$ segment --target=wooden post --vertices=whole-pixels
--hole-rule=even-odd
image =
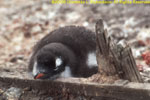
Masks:
[[[143,81],[137,68],[136,65],[135,61],[132,54],[131,49],[128,45],[124,47],[120,44],[115,44],[107,35],[107,30],[104,30],[103,20],[102,22],[101,18],[96,24],[96,35],[97,43],[97,60],[99,68],[99,72],[101,79],[100,83],[105,83],[109,82],[109,83],[114,81],[118,79],[123,79],[128,80],[132,82],[143,82]]]

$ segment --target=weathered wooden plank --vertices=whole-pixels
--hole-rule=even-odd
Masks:
[[[116,75],[116,69],[115,69],[113,64],[111,64],[111,59],[112,61],[110,51],[110,39],[111,38],[107,37],[107,33],[106,32],[108,31],[104,30],[104,27],[103,22],[100,18],[99,22],[98,20],[95,27],[96,29],[96,37],[97,43],[96,41],[97,45],[97,60],[100,74],[105,75],[112,75],[112,76]]]
[[[107,36],[107,30],[104,30],[104,27],[103,22],[101,19],[97,21],[96,25],[96,29],[97,47],[97,59],[99,70],[100,75],[105,77],[104,80],[109,80],[109,78],[110,76],[115,77],[114,80],[119,79],[119,78],[122,79],[128,80],[132,82],[143,82],[142,77],[141,77],[139,72],[136,66],[136,64],[133,56],[131,50],[131,49],[127,44],[124,48],[121,44],[113,43],[115,42],[109,39],[111,38]],[[105,82],[101,78],[102,82],[100,80],[100,83]],[[112,82],[113,80],[111,81],[105,81],[108,82]]]
[[[136,66],[136,63],[132,54],[131,48],[130,47],[126,47],[121,53],[122,58],[121,62],[122,60],[121,64],[123,65],[121,65],[123,70],[124,70],[125,74],[124,72],[124,76],[127,77],[125,78],[131,81],[138,82],[143,82],[141,75],[140,75],[138,70]]]
[[[22,88],[30,87],[35,90],[44,91],[48,92],[47,93],[47,96],[52,96],[60,95],[65,96],[65,94],[67,94],[75,96],[85,96],[85,98],[90,98],[94,100],[150,100],[150,84],[134,83],[129,83],[124,85],[106,84],[89,83],[85,83],[78,80],[82,80],[80,79],[67,79],[59,81],[40,80],[26,80],[20,79],[4,78],[0,77],[0,84],[3,84],[3,88],[4,87],[12,86]]]

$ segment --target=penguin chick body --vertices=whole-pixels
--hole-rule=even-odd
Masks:
[[[55,79],[59,77],[88,77],[96,73],[97,73],[98,69],[96,59],[96,38],[95,33],[83,27],[71,26],[67,26],[55,30],[51,32],[43,38],[35,45],[32,56],[31,56],[28,68],[29,68],[30,73],[31,71],[35,79]]]

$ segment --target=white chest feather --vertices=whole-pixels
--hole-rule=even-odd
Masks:
[[[97,66],[97,63],[96,56],[95,52],[91,52],[93,53],[89,53],[87,57],[87,61],[86,62],[89,68],[91,68]]]
[[[62,72],[60,76],[63,77],[72,77],[71,72],[71,71],[70,67],[66,66],[64,72]]]

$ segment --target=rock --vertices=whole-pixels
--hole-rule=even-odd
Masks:
[[[22,93],[22,90],[19,88],[12,87],[10,88],[4,92],[2,97],[3,97],[4,100],[19,100],[20,97]]]

